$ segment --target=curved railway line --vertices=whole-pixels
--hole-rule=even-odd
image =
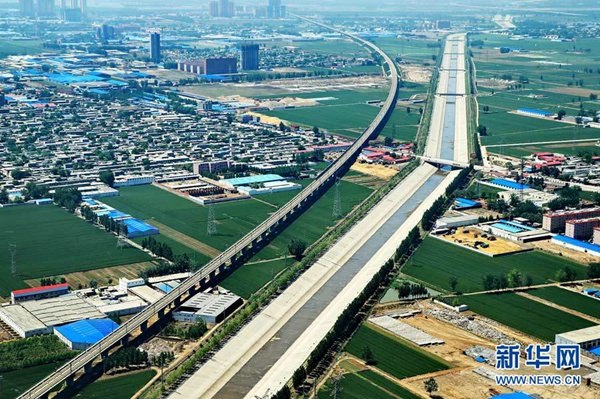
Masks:
[[[398,71],[392,59],[374,44],[354,35],[335,29],[323,24],[307,20],[308,21],[340,33],[368,48],[381,56],[388,68],[391,81],[390,90],[381,110],[369,126],[363,133],[343,155],[325,169],[318,177],[287,203],[254,229],[212,260],[171,292],[124,323],[112,333],[65,364],[22,394],[19,398],[28,399],[47,397],[56,387],[72,378],[79,371],[90,366],[98,358],[107,354],[109,350],[127,340],[130,335],[139,329],[146,330],[150,319],[155,316],[163,317],[173,305],[177,306],[183,297],[191,295],[208,286],[214,277],[235,266],[236,260],[248,248],[260,242],[269,241],[273,238],[275,229],[302,212],[307,204],[317,199],[324,191],[356,158],[365,145],[379,134],[387,122],[395,107],[399,91]]]

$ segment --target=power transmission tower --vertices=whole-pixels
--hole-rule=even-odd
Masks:
[[[335,188],[334,199],[332,215],[334,219],[337,219],[342,217],[341,201],[340,190],[340,183],[341,185],[339,178],[338,178],[335,184]]]
[[[212,205],[209,205],[208,208],[207,229],[207,233],[210,237],[217,234],[217,230],[216,219],[214,209]]]
[[[9,244],[9,248],[11,256],[11,272],[13,276],[16,276],[17,272],[16,253],[17,255],[17,244]]]

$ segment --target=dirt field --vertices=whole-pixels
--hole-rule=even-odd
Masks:
[[[402,73],[403,80],[414,83],[429,83],[431,79],[432,75],[432,70],[429,68],[425,68],[420,66],[412,65],[399,65]]]
[[[112,278],[112,284],[117,284],[119,278],[123,277],[131,279],[137,278],[140,271],[153,264],[153,262],[143,262],[132,264],[80,272],[71,273],[63,275],[66,279],[71,288],[77,288],[80,284],[84,287],[88,286],[91,280],[97,281],[99,285],[103,285],[108,284],[108,278]],[[40,285],[40,281],[36,279],[24,280],[30,286],[34,287]]]
[[[584,97],[589,97],[591,93],[600,94],[600,91],[583,88],[571,87],[557,87],[553,88],[550,88],[546,91],[562,94],[579,96]]]
[[[398,170],[394,168],[388,167],[382,165],[362,163],[357,162],[352,165],[351,169],[362,173],[368,175],[374,176],[380,179],[387,181],[391,179],[395,175],[398,173]]]
[[[572,259],[580,263],[587,264],[593,262],[597,262],[598,258],[592,255],[585,253],[572,250],[553,243],[549,240],[544,240],[542,241],[537,241],[530,243],[535,247],[551,253],[558,254],[562,254],[562,256]]]
[[[525,251],[526,249],[511,241],[496,237],[494,242],[482,237],[483,232],[470,226],[469,228],[458,228],[454,234],[440,235],[439,237],[449,242],[456,243],[469,248],[474,249],[481,253],[488,255],[495,255],[506,254]],[[480,246],[475,248],[476,241],[488,243],[490,247],[484,248]]]

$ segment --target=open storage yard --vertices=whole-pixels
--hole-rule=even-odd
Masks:
[[[5,297],[14,289],[26,287],[24,280],[68,273],[136,263],[151,260],[150,256],[135,248],[117,248],[117,237],[102,230],[53,205],[45,206],[23,206],[0,209],[0,243],[0,270],[3,276],[0,282],[0,295]],[[10,244],[16,244],[16,253],[15,257],[17,270],[16,276],[11,274],[11,251]]]
[[[458,281],[457,290],[464,292],[471,292],[483,290],[483,277],[488,274],[499,275],[506,275],[511,269],[517,269],[524,275],[530,275],[533,279],[533,284],[539,284],[553,281],[557,271],[567,266],[576,271],[578,278],[585,278],[585,267],[579,264],[566,259],[539,251],[531,251],[492,258],[428,236],[402,270],[404,274],[414,277],[426,283],[450,291],[449,278],[456,275]]]
[[[507,254],[525,251],[526,249],[511,241],[502,238],[494,237],[494,240],[487,239],[492,235],[486,235],[486,237],[482,237],[483,232],[475,228],[471,227],[469,228],[458,228],[455,232],[437,236],[447,241],[471,248],[474,248],[477,242],[483,242],[487,244],[487,247],[477,246],[477,251],[490,256]]]
[[[600,300],[563,288],[553,286],[551,287],[546,287],[530,291],[528,291],[528,294],[538,297],[564,307],[569,308],[581,313],[600,319]]]
[[[592,322],[554,308],[526,298],[515,293],[502,293],[500,294],[489,294],[469,295],[461,297],[460,302],[468,305],[470,310],[510,327],[549,342],[553,342],[556,334],[588,327],[596,325]]]

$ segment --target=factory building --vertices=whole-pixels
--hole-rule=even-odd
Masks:
[[[600,226],[600,218],[592,218],[576,220],[567,220],[565,227],[565,236],[576,239],[581,240],[589,239],[594,233],[594,229]]]
[[[128,175],[124,176],[116,177],[114,182],[113,187],[124,187],[140,185],[150,184],[154,182],[154,176],[150,175]]]
[[[243,303],[243,300],[238,296],[231,293],[223,294],[199,293],[194,296],[182,304],[180,308],[173,312],[173,317],[176,321],[185,322],[196,322],[201,319],[208,324],[216,324],[222,321]]]
[[[51,298],[66,294],[69,292],[69,287],[67,283],[58,284],[36,287],[29,288],[17,290],[11,292],[11,303],[16,304],[14,303],[33,300],[37,300],[47,298]]]
[[[597,355],[600,356],[600,325],[590,327],[558,334],[556,334],[555,339],[556,344],[580,345],[582,349]]]
[[[593,244],[600,245],[600,227],[595,227],[593,233]]]
[[[566,248],[581,252],[587,253],[594,256],[600,256],[600,245],[579,240],[569,237],[562,235],[555,235],[551,240],[552,243],[562,246]]]
[[[7,325],[21,337],[26,338],[37,335],[51,334],[52,328],[47,326],[35,317],[29,312],[21,306],[17,304],[18,305],[8,305],[0,307],[0,320]]]
[[[543,229],[554,233],[563,232],[565,229],[567,221],[572,220],[578,220],[590,218],[600,217],[600,206],[595,208],[591,208],[578,210],[549,212],[543,215],[543,221],[542,223]]]
[[[54,328],[54,334],[72,350],[84,350],[100,341],[119,327],[119,325],[110,319],[104,318],[102,319],[82,320]]]

